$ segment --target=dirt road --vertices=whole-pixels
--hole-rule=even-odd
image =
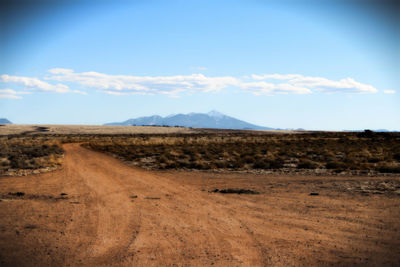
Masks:
[[[0,177],[0,266],[204,266],[331,265],[400,265],[400,198],[395,193],[361,194],[356,189],[361,178],[340,178],[273,177],[238,174],[224,174],[177,172],[152,172],[129,167],[112,157],[85,149],[76,144],[69,144],[64,147],[66,151],[63,169],[52,173],[26,177]],[[245,188],[260,191],[259,195],[227,195],[207,192],[213,189],[226,187]],[[381,183],[398,185],[399,179],[368,178],[361,181],[365,184]],[[309,192],[319,191],[319,196],[310,196]]]

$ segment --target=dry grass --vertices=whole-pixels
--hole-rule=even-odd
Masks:
[[[151,169],[179,169],[277,172],[292,173],[297,172],[305,174],[338,174],[375,175],[385,173],[400,174],[400,133],[374,133],[370,132],[356,133],[334,132],[277,133],[250,131],[209,130],[196,129],[196,133],[140,134],[51,134],[48,127],[37,128],[38,132],[26,134],[7,135],[0,137],[0,175],[13,174],[19,170],[35,170],[60,166],[62,159],[61,143],[82,142],[87,147],[102,152],[113,154],[126,161],[138,166]]]
[[[0,138],[0,175],[21,175],[28,174],[36,170],[42,169],[42,171],[54,169],[62,164],[63,151],[60,145],[60,142],[51,138],[28,138]]]
[[[294,171],[311,170],[324,173],[368,174],[389,173],[400,173],[400,134],[394,133],[320,133],[286,134],[247,133],[213,134],[205,134],[174,136],[112,137],[95,141],[90,141],[87,146],[98,151],[110,153],[139,166],[154,169],[189,169],[212,170],[218,169],[241,170],[277,170]]]

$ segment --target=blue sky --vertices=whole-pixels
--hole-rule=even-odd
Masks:
[[[22,1],[9,1],[3,8],[0,32],[0,117],[6,117],[15,123],[44,124],[98,124],[154,114],[167,115],[174,113],[205,112],[215,110],[260,125],[279,128],[298,128],[331,130],[352,129],[383,129],[400,130],[400,42],[398,5],[388,1],[169,1]]]

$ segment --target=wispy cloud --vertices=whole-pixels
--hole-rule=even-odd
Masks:
[[[30,92],[21,92],[10,89],[0,89],[0,99],[20,99],[21,97],[21,95],[30,94]]]
[[[56,68],[48,71],[53,75],[47,77],[46,79],[55,81],[77,83],[86,87],[101,90],[109,94],[117,95],[136,94],[145,94],[150,95],[157,94],[176,95],[183,92],[217,92],[229,86],[237,86],[241,82],[236,78],[228,76],[216,77],[208,77],[202,74],[166,76],[140,76],[118,75],[112,75],[95,72],[90,72],[76,73],[72,70]]]
[[[5,83],[14,84],[23,87],[24,90],[29,91],[51,92],[58,93],[74,93],[85,94],[87,93],[79,90],[71,90],[67,85],[61,84],[52,84],[41,80],[35,77],[12,76],[5,74],[0,76],[0,81]],[[20,92],[19,94],[24,94]]]
[[[256,80],[272,80],[285,81],[283,82],[274,83],[278,85],[280,84],[282,85],[284,84],[291,85],[296,88],[307,88],[311,90],[332,93],[340,92],[345,93],[375,93],[378,91],[375,87],[355,81],[353,78],[347,78],[335,81],[320,77],[315,77],[305,76],[297,74],[288,74],[284,75],[278,74],[266,74],[262,75],[252,75],[252,78]]]
[[[351,78],[347,78],[336,81],[325,78],[319,77],[304,76],[299,74],[266,74],[258,75],[254,74],[242,77],[224,76],[210,77],[203,74],[160,76],[113,75],[91,71],[89,72],[76,72],[71,69],[55,68],[48,70],[48,74],[43,79],[19,76],[1,75],[1,81],[8,83],[13,83],[24,87],[25,90],[34,91],[40,91],[62,93],[73,93],[86,94],[86,91],[76,90],[71,90],[65,83],[79,89],[94,89],[112,95],[131,95],[135,94],[148,95],[164,94],[173,97],[178,97],[186,93],[200,92],[205,93],[215,93],[227,88],[234,88],[257,95],[292,94],[310,94],[318,92],[323,93],[374,93],[379,91],[371,85],[361,83]],[[385,93],[394,93],[390,90],[386,90]]]
[[[319,77],[312,77],[295,74],[275,74],[253,75],[241,79],[232,76],[210,77],[201,74],[166,76],[141,76],[119,75],[111,75],[95,72],[90,72],[76,73],[70,69],[62,69],[58,68],[49,70],[52,75],[46,79],[64,82],[71,82],[78,83],[84,86],[102,90],[107,93],[116,95],[133,94],[165,94],[174,96],[180,93],[187,92],[216,92],[231,86],[243,89],[256,95],[269,94],[310,94],[314,92],[320,92],[333,93],[337,92],[346,93],[374,93],[378,90],[370,85],[360,83],[351,78],[342,79],[338,81],[335,81]]]
[[[257,81],[255,82],[245,82],[241,83],[241,88],[256,95],[260,95],[283,94],[310,94],[313,92],[308,88],[299,86],[295,86],[291,84],[280,83],[276,84],[268,82],[262,81]]]
[[[44,91],[51,92],[63,93],[70,92],[70,90],[68,86],[67,85],[59,84],[54,85],[36,78],[19,76],[1,75],[1,77],[0,75],[1,81],[8,83],[12,83],[23,86],[27,89],[30,90]]]
[[[394,90],[384,90],[383,92],[386,94],[394,94],[397,92]]]

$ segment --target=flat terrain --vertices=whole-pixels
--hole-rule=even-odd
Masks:
[[[21,134],[28,135],[42,134],[51,135],[100,135],[98,134],[105,135],[138,134],[187,134],[199,133],[230,132],[256,132],[260,133],[264,132],[277,134],[278,133],[297,133],[306,132],[308,131],[284,130],[246,130],[212,129],[180,127],[146,126],[121,126],[99,125],[45,125],[41,124],[37,125],[31,124],[0,124],[0,136]]]
[[[394,266],[400,264],[400,177],[315,177],[242,174],[221,174],[209,172],[150,171],[129,167],[112,157],[83,148],[78,144],[66,144],[63,168],[57,171],[33,176],[0,178],[0,266],[69,266],[73,265],[94,266],[238,266],[357,265]],[[222,194],[210,191],[227,188],[241,188],[257,191],[261,194]]]
[[[195,131],[189,128],[179,127],[168,127],[146,126],[113,126],[91,125],[41,125],[7,124],[0,126],[0,135],[31,134],[78,134],[82,135],[89,134],[95,135],[96,134],[150,134],[148,133],[157,134],[184,133],[192,133]]]

